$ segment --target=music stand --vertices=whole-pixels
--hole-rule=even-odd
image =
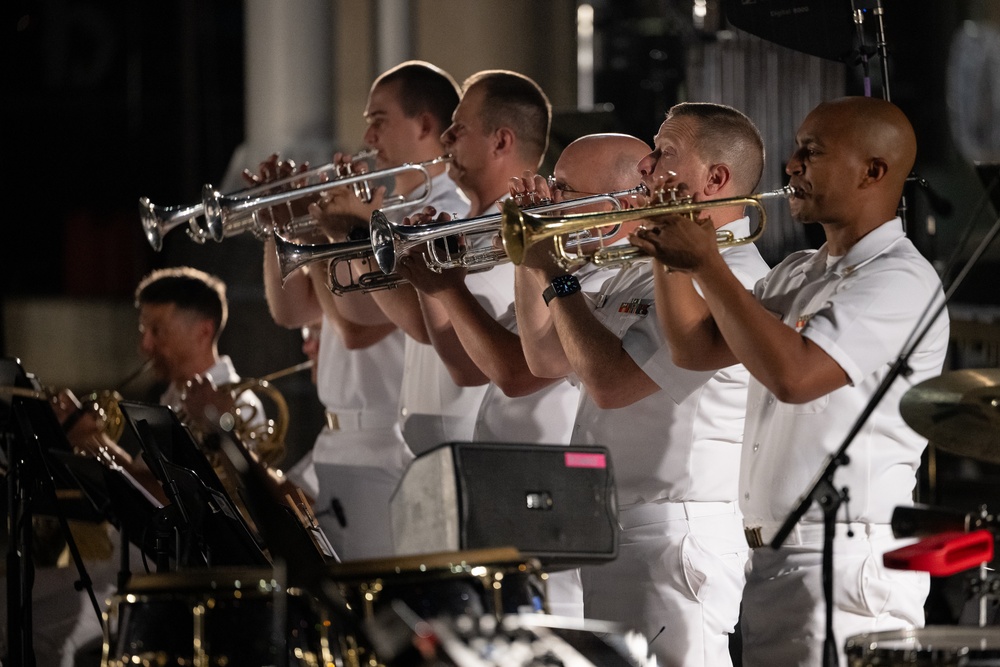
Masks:
[[[48,401],[38,399],[44,396],[16,358],[0,358],[0,386],[33,393],[27,397],[7,392],[0,395],[0,437],[3,441],[3,452],[6,459],[7,519],[10,532],[6,558],[8,657],[12,664],[34,665],[32,595],[34,576],[34,563],[32,557],[32,517],[35,507],[43,508],[57,518],[79,575],[79,590],[86,590],[93,608],[99,620],[103,614],[93,591],[92,584],[56,494],[57,473],[62,484],[72,486],[70,475],[52,465],[51,451],[71,452],[71,448]]]
[[[170,499],[173,507],[160,512],[155,519],[158,527],[172,531],[176,538],[182,529],[187,532],[191,540],[183,550],[179,542],[174,543],[174,555],[177,566],[224,565],[269,566],[270,562],[247,522],[236,509],[233,501],[222,482],[187,430],[169,407],[122,400],[120,406],[128,427],[122,439],[123,446],[138,448]],[[157,551],[160,566],[167,566],[162,542]],[[198,560],[190,550],[192,543],[203,547]]]

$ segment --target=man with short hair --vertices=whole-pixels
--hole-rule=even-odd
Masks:
[[[932,302],[942,300],[939,277],[906,237],[895,211],[916,154],[915,134],[902,111],[887,101],[869,98],[844,98],[820,104],[803,121],[785,169],[795,193],[789,204],[796,221],[822,224],[827,241],[819,250],[794,252],[747,292],[718,258],[707,226],[676,217],[663,218],[632,241],[657,258],[657,312],[679,365],[689,368],[712,368],[740,360],[752,374],[740,476],[740,502],[752,552],[743,603],[744,665],[821,665],[826,622],[821,575],[823,536],[822,512],[814,503],[779,551],[767,546],[859,417]],[[833,626],[838,654],[846,638],[861,633],[922,625],[928,578],[922,573],[885,570],[881,555],[901,544],[893,538],[890,521],[893,508],[912,504],[915,476],[926,441],[904,424],[897,408],[907,387],[940,374],[949,337],[947,317],[935,321],[908,361],[909,378],[891,385],[847,451],[850,461],[839,469],[833,482],[837,489],[847,488],[851,499],[835,525]]]
[[[406,286],[376,295],[397,307],[382,310],[373,295],[332,295],[328,287],[327,262],[314,264],[281,279],[273,242],[266,242],[264,254],[265,291],[273,319],[281,326],[298,327],[323,317],[317,374],[319,395],[327,414],[327,425],[320,434],[312,453],[320,487],[315,511],[342,560],[393,556],[388,513],[388,500],[412,455],[404,442],[400,425],[401,391],[404,369],[411,364],[410,340],[405,343],[401,329],[417,337],[423,325],[415,294]],[[372,85],[364,114],[368,125],[364,138],[366,146],[377,150],[376,167],[381,169],[433,160],[444,153],[439,137],[458,101],[457,83],[445,72],[427,62],[407,61],[382,74]],[[310,209],[331,241],[344,241],[353,224],[366,228],[372,209],[379,206],[384,190],[378,190],[372,204],[359,201],[351,188],[332,188]],[[458,208],[467,206],[441,164],[429,166],[430,200],[443,207]],[[393,194],[411,197],[425,187],[422,176],[407,172],[396,177]],[[278,172],[276,160],[262,164],[262,172]],[[373,261],[366,266],[351,266],[349,270],[376,271]]]
[[[240,379],[229,357],[218,353],[218,342],[228,318],[228,307],[225,284],[217,277],[191,267],[176,267],[156,270],[141,280],[135,292],[135,304],[139,312],[140,350],[151,361],[153,370],[160,379],[169,383],[159,402],[181,413],[185,412],[184,398],[190,382],[200,378],[217,386],[238,383]],[[263,404],[252,391],[247,390],[236,398],[236,403],[247,406],[254,415],[250,424],[262,424],[265,420]],[[199,420],[202,415],[189,415]]]
[[[532,372],[544,376],[574,375],[583,387],[571,442],[608,446],[614,468],[619,507],[619,555],[614,562],[581,569],[586,617],[620,622],[645,634],[662,666],[730,665],[728,639],[738,619],[746,552],[736,500],[739,451],[748,377],[744,368],[733,365],[718,371],[690,372],[671,364],[670,349],[655,319],[653,266],[647,261],[624,268],[603,284],[597,293],[584,293],[576,280],[541,251],[525,260],[527,277],[534,280],[534,299],[527,284],[519,291],[518,318]],[[643,182],[651,191],[676,186],[697,201],[719,200],[750,193],[761,176],[763,146],[753,122],[733,108],[715,104],[680,104],[671,109],[654,139],[654,150],[637,164]],[[750,286],[767,268],[754,246],[725,249],[720,258]],[[740,205],[712,208],[709,225],[741,236],[750,225]]]

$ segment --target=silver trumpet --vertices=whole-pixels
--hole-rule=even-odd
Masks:
[[[161,251],[163,237],[175,228],[185,224],[191,225],[188,230],[188,235],[196,242],[201,244],[208,240],[208,236],[191,223],[204,211],[201,203],[188,206],[180,206],[168,207],[155,205],[146,197],[139,197],[139,211],[142,227],[147,240],[155,251]]]
[[[318,244],[298,244],[274,232],[274,238],[280,274],[283,282],[292,273],[305,265],[329,259],[330,289],[335,294],[340,295],[352,292],[366,292],[395,287],[406,281],[402,277],[394,273],[388,275],[379,270],[370,271],[347,283],[341,281],[337,269],[345,263],[350,270],[349,262],[355,260],[372,258],[372,247],[369,239],[352,240]]]
[[[485,269],[508,260],[505,250],[493,248],[492,243],[470,243],[463,251],[451,253],[447,243],[439,245],[434,241],[464,235],[497,234],[500,230],[503,213],[488,214],[471,218],[407,226],[392,222],[380,211],[374,211],[370,223],[371,247],[378,265],[385,274],[394,274],[399,257],[410,249],[423,244],[427,244],[427,266],[435,271],[453,268]],[[622,208],[619,199],[637,195],[648,195],[648,189],[641,184],[633,188],[616,192],[588,196],[556,203],[543,204],[526,209],[536,214],[548,212],[565,211],[597,204],[610,204],[615,211]],[[581,243],[592,238],[589,230],[574,239],[573,243]]]
[[[175,228],[187,223],[189,237],[201,245],[209,240],[221,241],[225,237],[252,230],[260,237],[264,237],[271,232],[255,219],[228,232],[218,225],[200,224],[197,219],[206,215],[206,197],[211,200],[222,196],[210,185],[205,185],[201,202],[185,206],[159,206],[152,203],[148,197],[141,197],[139,201],[140,220],[147,239],[155,251],[162,250],[162,238]],[[345,176],[353,176],[353,163],[372,158],[378,151],[364,150],[351,156],[346,163],[331,163],[275,181],[249,187],[236,192],[230,196],[251,199],[274,193],[274,189],[285,188],[303,180],[330,178],[336,179]],[[297,220],[293,220],[289,225],[298,233],[308,227],[307,217],[303,216]],[[356,193],[364,197],[364,185],[356,185]]]
[[[275,206],[288,205],[298,200],[313,198],[332,188],[352,186],[356,195],[367,203],[373,198],[369,181],[390,177],[409,172],[418,172],[423,178],[423,185],[413,197],[396,196],[387,198],[383,203],[383,209],[392,210],[421,204],[430,196],[432,187],[429,167],[450,162],[450,154],[419,163],[408,163],[395,167],[363,173],[343,173],[343,166],[333,163],[267,184],[264,192],[246,191],[224,196],[210,185],[203,187],[205,231],[212,240],[221,241],[224,236],[233,235],[249,230],[269,235],[271,228],[263,229],[258,214]],[[375,151],[371,151],[363,157],[374,155]],[[351,161],[357,161],[358,156],[354,156]]]

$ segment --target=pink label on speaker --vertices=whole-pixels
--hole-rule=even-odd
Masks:
[[[598,468],[603,469],[607,467],[605,454],[595,453],[573,452],[567,452],[564,454],[566,467],[573,468]]]

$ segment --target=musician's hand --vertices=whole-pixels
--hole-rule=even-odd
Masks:
[[[409,216],[403,218],[400,224],[407,226],[427,224],[431,222],[446,222],[452,220],[452,215],[446,212],[442,212],[435,221],[434,217],[437,213],[436,209],[432,206],[425,206],[422,210]]]
[[[547,238],[532,244],[526,249],[522,265],[541,284],[547,286],[553,277],[566,274],[567,270],[557,262],[553,239]]]
[[[367,173],[369,171],[367,162],[363,161],[354,161],[352,154],[337,152],[333,156],[333,161],[336,166],[336,175],[338,178]]]
[[[696,271],[702,266],[706,258],[718,252],[714,226],[710,217],[693,220],[688,215],[660,215],[646,222],[629,235],[629,241],[644,252],[671,269],[685,272]]]
[[[509,189],[511,197],[520,208],[528,207],[550,203],[560,194],[551,192],[548,181],[542,176],[526,169],[520,177],[512,177],[509,182]]]
[[[53,396],[50,400],[53,409],[60,424],[63,424],[72,415],[77,411],[81,409],[81,403],[70,389],[61,389],[57,395]]]
[[[397,272],[418,290],[428,295],[434,296],[448,290],[458,289],[463,286],[467,272],[465,268],[444,269],[440,273],[432,270],[427,266],[427,262],[423,252],[412,252],[403,255],[397,263]]]
[[[52,397],[51,404],[58,420],[63,427],[70,426],[66,431],[67,439],[77,454],[96,453],[96,446],[93,441],[103,434],[103,423],[97,414],[82,404],[70,389],[62,389],[57,395]]]
[[[197,375],[187,382],[181,397],[181,405],[182,417],[196,429],[203,433],[208,432],[213,426],[218,424],[219,418],[222,414],[232,412],[235,405],[235,399],[228,391],[220,389],[207,377]]]
[[[317,201],[309,206],[309,215],[317,221],[324,233],[334,242],[346,241],[352,230],[359,227],[367,228],[374,211],[381,208],[386,189],[383,185],[374,190],[370,202],[362,201],[350,186],[334,187],[324,192]]]

